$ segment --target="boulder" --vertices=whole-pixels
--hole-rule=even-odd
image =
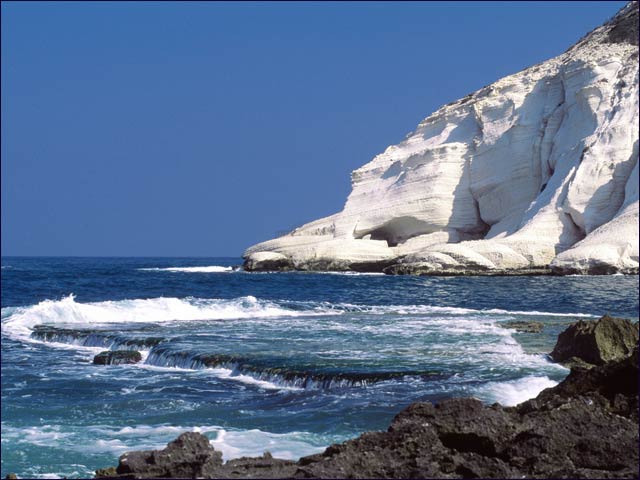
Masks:
[[[125,475],[130,478],[213,478],[212,472],[222,464],[222,453],[215,450],[211,445],[207,437],[199,433],[193,432],[182,433],[177,439],[168,444],[165,449],[153,451],[141,451],[127,452],[120,457],[116,471],[119,476]]]
[[[141,352],[130,350],[117,350],[115,351],[104,351],[96,355],[93,360],[93,363],[97,365],[109,365],[132,364],[139,363],[142,359]]]
[[[100,469],[96,470],[95,475],[96,478],[109,478],[118,476],[116,467],[107,467],[109,468]]]
[[[231,460],[223,464],[221,452],[215,450],[211,445],[207,437],[197,432],[189,432],[181,434],[176,440],[169,443],[165,449],[153,451],[141,451],[127,452],[120,457],[118,467],[96,470],[96,477],[105,478],[249,478],[292,478],[297,469],[297,464],[291,461],[273,458],[269,452],[265,452],[262,457],[250,458],[243,457]]]
[[[555,362],[566,362],[576,358],[593,365],[601,365],[610,361],[623,359],[631,354],[634,348],[638,343],[638,327],[627,319],[616,318],[606,315],[596,321],[580,321],[571,325],[559,335],[556,345],[550,355]]]

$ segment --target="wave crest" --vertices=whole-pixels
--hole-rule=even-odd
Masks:
[[[17,428],[3,424],[3,439],[43,447],[62,448],[83,453],[103,454],[107,452],[118,455],[130,450],[157,449],[165,448],[167,443],[181,433],[188,431],[199,432],[209,436],[212,446],[223,453],[223,459],[228,460],[244,456],[261,456],[266,449],[279,458],[296,460],[300,457],[320,452],[329,444],[345,439],[337,436],[324,435],[301,431],[295,431],[287,433],[274,433],[257,429],[248,430],[229,428],[214,425],[192,426],[178,426],[165,424],[128,426],[123,428],[113,426],[99,425],[84,427],[73,425],[49,425]]]
[[[204,266],[182,267],[151,268],[141,268],[137,270],[144,271],[160,271],[175,272],[198,273],[221,273],[230,272],[234,271],[234,268],[230,266],[219,266],[216,265],[212,266]]]
[[[535,397],[543,390],[554,386],[559,383],[546,376],[529,376],[515,380],[503,382],[490,382],[480,387],[476,395],[480,396],[483,400],[491,402],[497,402],[505,406],[514,406],[527,400]]]
[[[364,305],[310,301],[262,300],[252,296],[247,296],[230,299],[206,299],[190,297],[183,298],[165,297],[83,303],[77,302],[73,294],[58,300],[45,300],[35,305],[24,307],[2,307],[2,333],[16,339],[32,341],[31,334],[37,325],[68,325],[90,327],[118,324],[154,324],[177,321],[244,320],[256,318],[301,317],[324,315],[358,314],[373,315],[432,315],[443,316],[443,321],[452,316],[468,316],[487,318],[514,315],[562,317],[595,317],[581,312],[576,314],[530,311],[511,311],[499,309],[481,310],[467,308],[423,305]]]
[[[197,321],[314,315],[323,314],[317,311],[302,311],[286,308],[269,301],[259,300],[252,296],[248,296],[231,299],[201,299],[189,297],[183,299],[167,297],[86,303],[77,302],[72,294],[60,300],[45,300],[35,305],[27,307],[11,307],[2,309],[2,332],[11,337],[27,341],[36,325],[68,324],[90,326],[114,324],[147,323],[154,323],[178,321]]]

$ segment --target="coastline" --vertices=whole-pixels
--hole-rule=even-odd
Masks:
[[[81,260],[12,259],[3,271],[3,383],[3,475],[13,471],[20,477],[90,478],[98,468],[117,464],[118,456],[128,451],[160,449],[184,431],[202,432],[225,460],[262,456],[267,449],[277,458],[292,460],[321,452],[329,445],[353,439],[365,431],[385,431],[399,411],[415,402],[436,401],[454,397],[475,396],[485,404],[514,405],[563,380],[570,370],[548,361],[544,354],[551,351],[560,332],[576,319],[595,319],[602,311],[637,322],[638,276],[578,277],[466,278],[303,273],[253,274],[229,270],[239,259],[104,259]],[[135,364],[95,365],[94,356],[106,350],[140,350],[143,359]],[[443,373],[443,378],[422,377],[426,370]],[[118,281],[105,290],[105,274]],[[38,294],[39,278],[47,284],[47,290]],[[413,374],[406,378],[396,378],[399,373]],[[81,276],[87,280],[80,286],[76,279]]]
[[[638,62],[638,2],[632,1],[562,54],[505,77],[433,112],[399,143],[390,146],[351,174],[351,191],[340,211],[300,226],[286,234],[250,246],[243,254],[246,270],[345,270],[424,275],[501,275],[638,274]]]
[[[520,478],[525,477],[638,478],[638,324],[605,316],[596,321],[581,321],[573,324],[560,334],[551,356],[554,360],[575,365],[568,376],[557,386],[543,390],[538,396],[513,407],[504,407],[496,403],[487,407],[475,398],[452,398],[436,403],[414,403],[397,414],[386,432],[367,432],[352,440],[330,446],[322,453],[301,458],[297,462],[274,458],[267,452],[261,457],[234,459],[223,464],[221,453],[216,451],[202,434],[191,432],[182,434],[163,450],[128,452],[121,456],[118,466],[96,471],[96,478],[442,478]]]
[[[531,267],[515,269],[505,269],[497,268],[487,269],[471,268],[467,266],[456,268],[435,268],[431,266],[418,263],[409,264],[384,262],[380,263],[353,264],[345,265],[340,269],[334,264],[330,264],[325,267],[322,263],[318,263],[298,265],[289,262],[263,263],[257,264],[246,259],[242,266],[243,270],[249,272],[281,272],[342,273],[348,272],[359,273],[379,273],[387,275],[440,276],[448,277],[453,276],[487,276],[491,277],[504,276],[596,276],[619,275],[638,276],[640,272],[638,268],[619,271],[607,265],[586,270],[575,268],[559,270],[550,266],[542,267]]]

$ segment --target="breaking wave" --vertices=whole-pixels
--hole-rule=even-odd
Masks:
[[[386,315],[457,315],[492,316],[515,315],[561,317],[596,317],[585,313],[560,313],[533,311],[511,311],[499,309],[478,310],[466,308],[423,305],[361,305],[345,303],[312,302],[281,300],[277,301],[263,300],[250,296],[228,299],[176,298],[166,297],[83,303],[77,302],[73,294],[59,300],[45,300],[35,305],[24,307],[7,307],[2,309],[2,333],[16,339],[27,340],[48,340],[31,335],[39,325],[65,325],[82,326],[90,328],[115,324],[154,324],[166,322],[267,318],[351,314]],[[88,339],[63,343],[92,342]],[[51,336],[62,332],[50,332]]]
[[[585,313],[559,313],[531,310],[533,311],[516,311],[501,309],[475,309],[459,307],[438,306],[428,305],[362,305],[346,303],[333,304],[328,302],[299,302],[283,300],[278,302],[284,305],[298,305],[316,309],[320,308],[328,311],[354,313],[379,314],[397,314],[401,315],[416,314],[468,315],[515,315],[532,316],[565,317],[596,318],[599,316]]]
[[[144,271],[159,271],[176,272],[199,273],[219,273],[230,272],[234,271],[234,268],[229,266],[204,266],[182,267],[153,268],[141,268],[137,270]]]
[[[10,307],[2,309],[2,332],[11,337],[23,340],[29,340],[35,327],[39,325],[73,324],[90,327],[109,324],[154,323],[181,321],[193,321],[239,319],[311,315],[323,314],[319,311],[301,311],[283,307],[269,301],[259,300],[252,296],[241,297],[233,299],[164,298],[140,299],[84,303],[76,302],[73,294],[59,300],[46,300],[30,307]]]
[[[490,382],[480,387],[476,394],[485,401],[492,402],[497,402],[505,406],[513,406],[535,397],[543,390],[557,385],[558,383],[545,376],[529,376],[517,380],[502,382]]]
[[[18,428],[3,424],[3,440],[43,447],[98,454],[110,453],[120,455],[126,451],[165,448],[167,443],[173,440],[180,434],[188,431],[199,432],[206,435],[215,449],[222,452],[224,461],[244,456],[261,456],[267,449],[277,458],[296,460],[300,457],[320,452],[330,444],[343,438],[296,431],[282,434],[268,432],[257,429],[246,430],[225,428],[218,426],[191,426],[157,425],[153,426],[141,425],[121,428],[104,425],[85,427],[46,425]]]

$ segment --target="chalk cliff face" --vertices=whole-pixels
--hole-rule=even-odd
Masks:
[[[638,156],[638,2],[631,2],[609,21],[586,36],[564,54],[500,80],[442,108],[425,119],[403,142],[392,146],[352,173],[352,190],[341,212],[299,227],[287,235],[252,246],[244,254],[246,269],[373,270],[394,273],[454,274],[529,273],[552,271],[559,273],[638,273]]]

